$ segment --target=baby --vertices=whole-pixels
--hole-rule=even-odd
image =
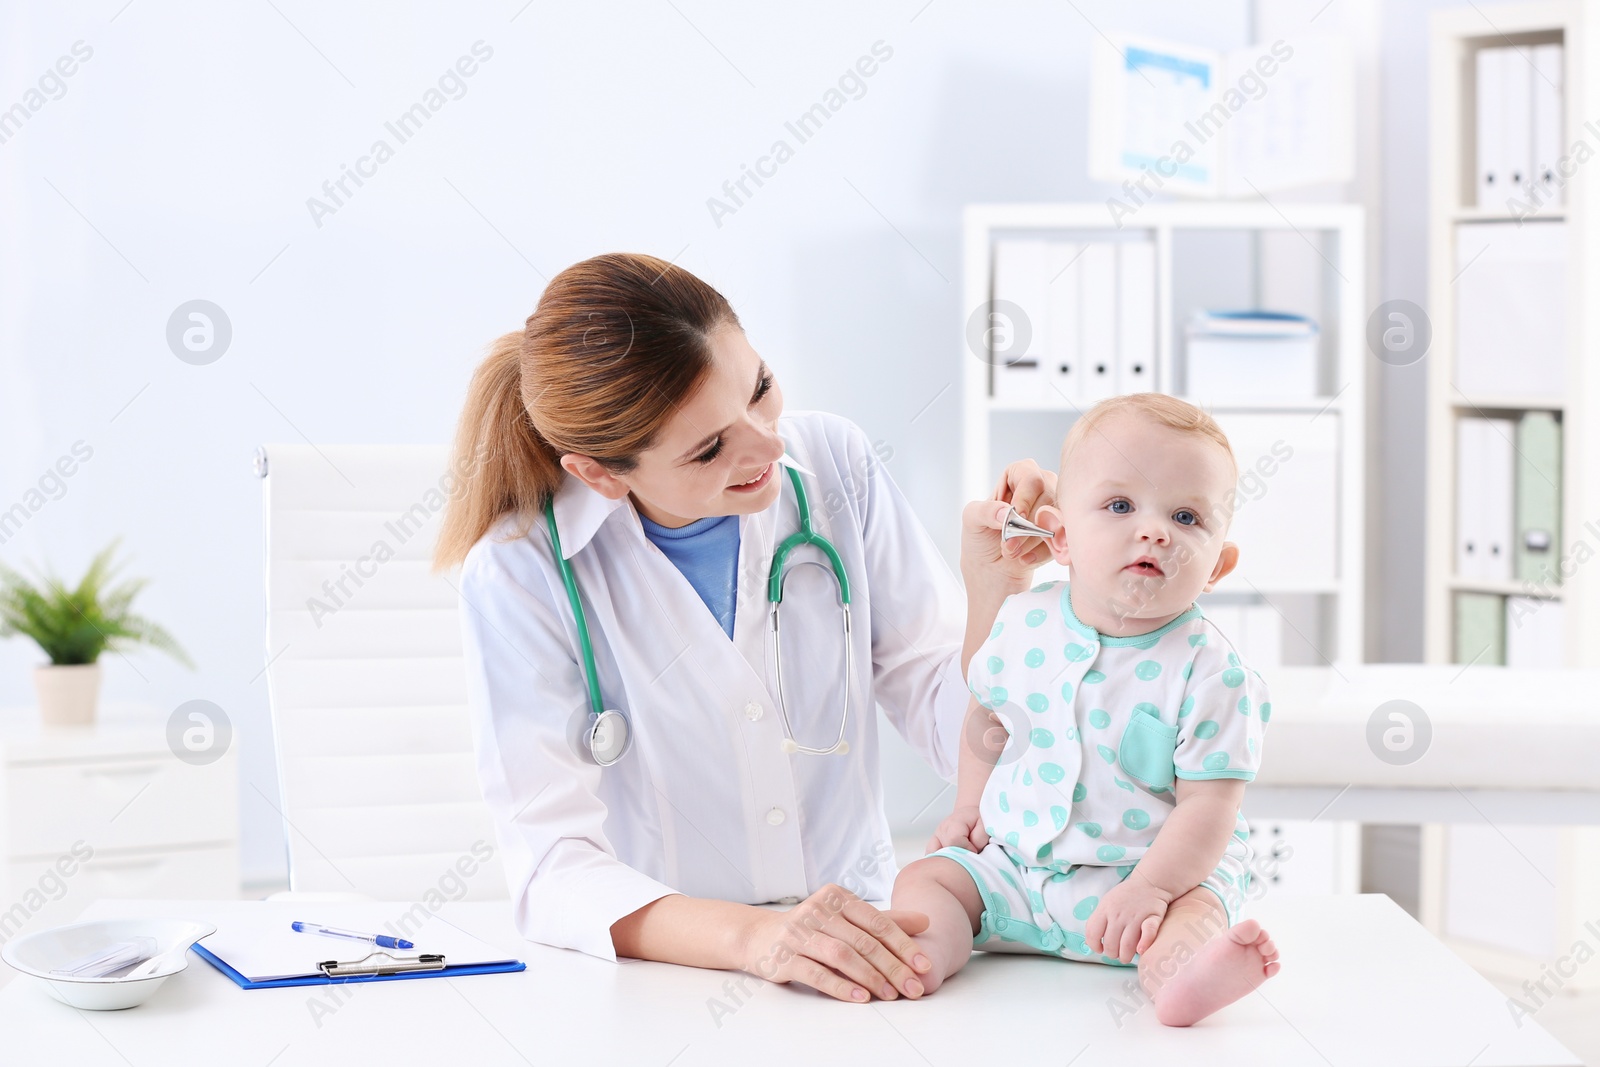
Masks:
[[[934,963],[921,979],[929,993],[965,964],[973,950],[1047,954],[1138,969],[1138,979],[1164,1025],[1188,1026],[1251,991],[1280,969],[1274,943],[1254,919],[1239,920],[1252,854],[1240,806],[1246,783],[1254,778],[1271,709],[1265,684],[1193,602],[1237,566],[1238,547],[1226,541],[1238,469],[1226,436],[1207,413],[1170,395],[1142,392],[1103,400],[1077,420],[1064,441],[1056,505],[1038,508],[1033,520],[1052,533],[1047,546],[1071,577],[1009,597],[968,671],[971,692],[954,812],[939,826],[928,856],[905,867],[894,885],[893,908],[926,912],[931,925],[916,937]]]

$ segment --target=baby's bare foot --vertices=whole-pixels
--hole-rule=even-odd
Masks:
[[[1255,919],[1246,919],[1213,938],[1156,991],[1154,998],[1158,1020],[1168,1026],[1189,1026],[1251,992],[1279,970],[1278,953],[1270,937]]]

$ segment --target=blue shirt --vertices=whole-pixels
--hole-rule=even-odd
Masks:
[[[740,526],[738,515],[716,516],[700,519],[679,528],[664,527],[640,515],[645,534],[687,578],[696,592],[731,639],[734,630]]]

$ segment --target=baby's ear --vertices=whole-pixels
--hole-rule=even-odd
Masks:
[[[1051,532],[1051,536],[1046,543],[1054,559],[1063,566],[1071,563],[1062,513],[1053,505],[1041,505],[1035,511],[1033,522]]]

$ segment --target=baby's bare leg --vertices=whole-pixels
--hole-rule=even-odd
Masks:
[[[972,951],[972,940],[978,929],[982,908],[981,898],[971,875],[956,861],[943,857],[933,856],[917,860],[903,869],[896,880],[892,895],[892,908],[924,912],[929,918],[929,927],[914,938],[928,954],[933,965],[920,979],[927,993],[931,993],[966,963]]]
[[[1250,992],[1279,970],[1278,953],[1272,941],[1256,920],[1247,919],[1230,928],[1220,900],[1212,890],[1199,885],[1171,903],[1151,948],[1140,955],[1139,980],[1155,1004],[1159,1021],[1170,1026],[1189,1026]]]

